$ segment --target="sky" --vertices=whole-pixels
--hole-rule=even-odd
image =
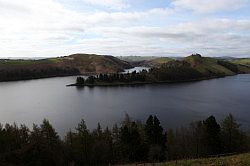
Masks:
[[[199,53],[205,56],[221,56],[250,57],[250,0],[0,0],[0,58],[9,57],[52,57],[63,56],[75,53],[89,53],[106,55],[121,56],[187,56],[193,53]]]

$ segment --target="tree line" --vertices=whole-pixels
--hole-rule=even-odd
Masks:
[[[124,83],[139,82],[143,82],[147,81],[146,78],[147,70],[142,70],[141,72],[137,72],[135,71],[131,73],[118,73],[104,74],[100,74],[93,76],[89,76],[89,77],[85,79],[82,77],[77,77],[76,82],[76,84],[80,85],[84,85],[84,84],[88,85],[90,84],[107,83]]]
[[[22,80],[33,79],[50,77],[63,76],[69,76],[73,75],[80,74],[79,70],[75,68],[65,67],[47,66],[48,67],[44,67],[38,68],[40,67],[34,68],[36,67],[24,68],[26,67],[16,70],[18,69],[8,69],[10,68],[4,69],[0,69],[0,81],[11,81]]]
[[[133,120],[127,115],[122,123],[114,125],[112,128],[104,128],[98,123],[96,129],[90,130],[88,129],[84,120],[79,123],[75,130],[67,132],[66,136],[62,140],[58,135],[53,127],[48,120],[44,120],[41,125],[33,125],[32,131],[24,125],[18,126],[15,124],[12,125],[8,124],[0,126],[0,163],[3,165],[51,166],[57,166],[99,165],[120,164],[142,162],[158,162],[178,159],[189,158],[207,157],[213,155],[224,153],[241,152],[249,151],[249,147],[250,139],[249,135],[241,130],[240,126],[232,115],[230,114],[219,124],[213,115],[204,120],[192,123],[190,125],[174,130],[170,129],[166,130],[162,127],[159,119],[155,116],[150,115],[147,119],[145,123]]]
[[[102,74],[91,76],[85,79],[82,77],[77,77],[76,81],[76,85],[96,85],[104,83],[112,84],[119,83],[125,83],[123,84],[130,83],[148,83],[169,82],[174,82],[185,81],[196,80],[206,78],[216,77],[223,76],[223,74],[210,72],[209,74],[200,72],[191,66],[188,62],[182,61],[173,61],[163,64],[159,67],[155,67],[151,68],[147,71],[148,70],[143,70],[140,72],[124,73],[106,74]],[[227,65],[226,63],[223,65]]]

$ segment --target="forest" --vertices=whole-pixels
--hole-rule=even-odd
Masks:
[[[184,62],[177,62],[177,61],[172,64],[170,64],[172,63],[164,64],[159,68],[152,68],[148,70],[150,71],[144,70],[140,72],[125,73],[105,74],[100,74],[93,76],[91,76],[85,79],[82,77],[77,77],[75,86],[94,85],[112,85],[133,84],[155,83],[174,82],[191,81],[211,78],[225,76],[222,74],[217,73],[219,74],[212,73],[208,75],[206,75],[190,67],[190,65]]]
[[[201,121],[194,122],[188,125],[175,129],[164,129],[158,117],[151,115],[146,119],[145,123],[141,121],[135,120],[126,115],[124,119],[120,124],[116,124],[112,127],[103,128],[98,122],[96,129],[89,130],[84,120],[81,120],[75,129],[67,132],[65,137],[61,138],[57,133],[49,121],[45,119],[41,125],[33,125],[33,129],[30,129],[24,125],[6,124],[0,126],[0,163],[3,165],[20,166],[22,165],[29,166],[60,166],[101,165],[154,162],[169,161],[177,159],[208,157],[212,155],[246,152],[250,150],[250,138],[249,133],[242,131],[240,125],[230,113],[224,120],[219,123],[213,115]]]
[[[72,68],[68,68],[52,67],[49,67],[45,68],[25,68],[18,70],[8,70],[0,69],[0,81],[11,81],[24,80],[42,78],[56,77],[63,76],[70,76],[75,75],[80,73],[79,70]]]

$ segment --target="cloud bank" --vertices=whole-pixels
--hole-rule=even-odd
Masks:
[[[249,0],[217,0],[215,4],[213,0],[177,0],[167,1],[157,0],[153,3],[146,0],[138,0],[136,4],[133,0],[74,0],[70,2],[65,0],[45,0],[41,1],[27,0],[0,0],[0,57],[38,57],[61,56],[78,52],[87,53],[106,54],[118,56],[122,55],[177,56],[185,56],[195,52],[201,53],[207,56],[234,56],[239,57],[250,56],[250,50],[249,46],[250,38],[250,4]]]

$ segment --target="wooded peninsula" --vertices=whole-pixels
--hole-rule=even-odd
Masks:
[[[184,58],[154,57],[138,57],[140,56],[117,57],[104,55],[86,54],[73,54],[73,55],[51,58],[29,59],[0,59],[0,81],[12,81],[45,78],[67,76],[74,76],[83,75],[87,76],[95,76],[95,82],[91,84],[93,78],[91,77],[89,81],[85,80],[87,84],[82,84],[82,79],[76,84],[77,86],[94,85],[107,85],[142,84],[150,83],[171,82],[176,82],[197,80],[208,79],[212,78],[238,74],[250,73],[250,58],[226,58],[220,57],[214,58],[202,57],[198,53]],[[148,72],[144,71],[139,74],[118,74],[125,70],[131,68],[140,66],[152,68]]]
[[[141,72],[123,73],[99,74],[89,77],[85,79],[82,77],[78,77],[75,84],[71,84],[70,86],[108,86],[131,85],[137,85],[157,83],[171,83],[180,82],[195,81],[221,77],[230,76],[238,74],[243,74],[250,73],[250,67],[247,65],[237,64],[224,60],[217,59],[213,58],[203,57],[197,53],[192,55],[181,60],[171,60],[156,67],[153,67],[148,70],[142,70]]]

